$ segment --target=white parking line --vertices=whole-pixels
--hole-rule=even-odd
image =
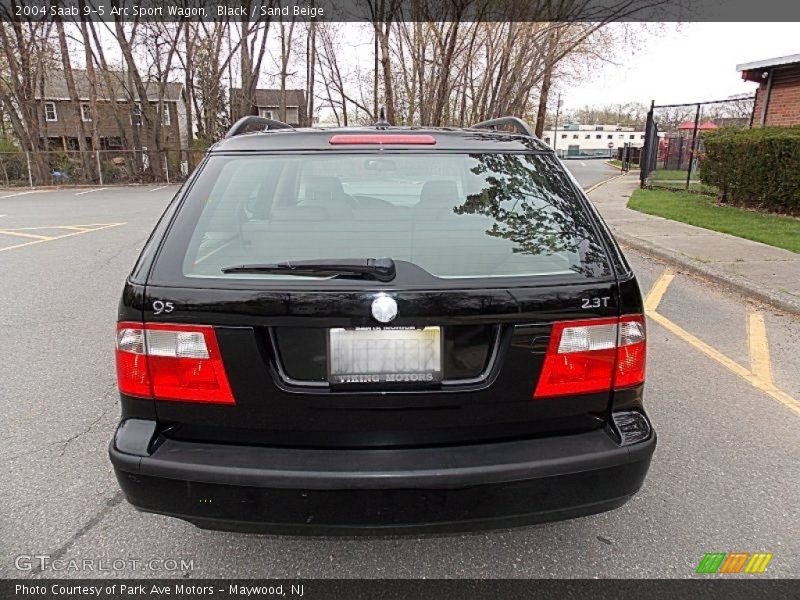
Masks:
[[[159,187],[149,190],[151,192],[155,192],[166,188],[167,187],[169,186],[165,185],[160,187]]]
[[[0,199],[21,196],[35,193],[40,192],[46,190],[29,190],[31,191],[20,192],[9,194],[4,196],[0,196]]]
[[[101,191],[108,189],[109,188],[104,187],[102,188],[98,188],[87,190],[73,194],[76,196],[84,195],[90,193]]]

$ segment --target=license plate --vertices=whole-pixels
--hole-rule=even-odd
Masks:
[[[379,383],[426,383],[442,381],[442,340],[440,327],[425,327],[424,329],[402,328],[358,328],[352,329],[334,328],[329,330],[328,378],[331,383],[338,384]]]

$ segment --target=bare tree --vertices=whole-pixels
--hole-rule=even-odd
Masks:
[[[255,104],[255,92],[258,86],[262,63],[266,52],[269,30],[271,22],[271,17],[265,17],[252,21],[247,19],[242,20],[240,27],[241,38],[240,43],[240,67],[241,93],[238,99],[238,106],[231,110],[238,116],[248,115]],[[244,6],[249,16],[251,9],[251,0],[245,0]],[[273,7],[273,0],[261,1],[261,6]]]
[[[392,123],[396,122],[392,69],[392,58],[390,50],[390,38],[393,23],[399,16],[402,0],[366,0],[369,11],[374,33],[375,57],[374,89],[373,91],[374,103],[373,110],[377,110],[378,98],[378,64],[380,64],[383,82],[383,97],[385,105],[387,120]],[[380,48],[380,57],[377,55]]]
[[[105,56],[104,45],[101,40],[93,20],[85,20],[81,23],[88,31],[82,30],[84,37],[84,44],[87,50],[91,50],[93,66],[97,66],[103,82],[97,82],[97,88],[105,90],[105,95],[110,104],[111,110],[123,148],[131,148],[131,139],[128,135],[128,131],[125,125],[127,111],[122,110],[117,91],[122,86],[114,74]],[[136,170],[134,157],[129,153],[125,153],[125,160],[128,172],[132,173]]]
[[[624,103],[613,105],[605,105],[597,107],[587,106],[564,114],[565,121],[573,121],[585,124],[615,124],[642,129],[645,122],[648,107],[639,103]]]
[[[309,126],[313,124],[313,116],[315,108],[315,92],[316,70],[317,51],[316,46],[316,34],[317,28],[316,21],[312,20],[309,24],[307,29],[306,48],[306,104],[305,111],[307,122],[302,125]]]
[[[505,114],[525,115],[537,112],[539,130],[543,127],[549,93],[555,79],[562,76],[561,64],[579,54],[590,57],[616,53],[613,44],[599,44],[596,34],[609,24],[646,8],[663,4],[666,0],[623,0],[613,5],[599,7],[590,0],[559,0],[547,3],[539,2],[498,4],[489,0],[419,0],[402,4],[402,12],[396,12],[392,0],[369,0],[367,4],[375,41],[380,50],[383,101],[394,117],[393,122],[415,122],[432,125],[463,124]],[[530,110],[533,101],[539,101],[538,111]],[[504,11],[505,19],[498,19],[498,10]],[[377,104],[377,88],[372,93]]]
[[[195,101],[194,96],[194,87],[193,83],[195,74],[194,65],[195,48],[197,43],[197,38],[199,34],[199,29],[191,26],[190,20],[186,20],[183,25],[184,31],[184,53],[179,53],[178,58],[182,62],[184,71],[184,90],[186,101],[186,112],[185,119],[187,160],[190,171],[194,165],[192,148],[193,148],[194,135],[193,131],[194,127],[193,110]]]
[[[371,108],[366,105],[363,98],[359,99],[355,94],[362,89],[362,81],[358,78],[357,73],[345,70],[340,60],[341,53],[341,25],[334,23],[320,23],[317,30],[318,48],[317,55],[318,69],[325,91],[325,95],[322,99],[330,106],[337,124],[345,126],[350,124],[350,117],[349,106],[362,111],[367,119],[374,120],[375,114]]]
[[[287,122],[286,109],[286,83],[289,75],[288,68],[292,53],[292,40],[296,21],[293,15],[288,27],[281,16],[280,21],[280,43],[281,47],[280,58],[280,70],[279,117],[281,121]]]
[[[81,20],[80,25],[81,39],[84,49],[84,57],[89,88],[89,101],[91,120],[89,124],[91,131],[92,148],[96,151],[100,151],[100,139],[97,125],[99,117],[98,102],[98,87],[93,54],[87,25],[85,20]],[[80,8],[83,13],[86,6],[85,0],[80,0]],[[102,175],[98,172],[98,178]]]
[[[43,98],[46,72],[55,64],[56,46],[52,37],[53,22],[33,21],[29,19],[13,19],[10,14],[4,14],[5,21],[0,24],[0,45],[6,69],[0,73],[0,99],[13,131],[23,150],[33,152],[31,163],[33,183],[44,183],[49,181],[49,169],[45,155],[35,152],[47,148],[47,133],[42,104],[35,101],[37,97]]]
[[[60,51],[63,74],[75,119],[78,125],[77,140],[80,160],[84,175],[87,179],[96,177],[94,164],[88,153],[86,129],[82,111],[81,98],[77,91],[72,65],[62,18],[56,18],[55,22]]]
[[[226,104],[225,74],[230,68],[235,56],[241,46],[241,39],[234,44],[231,39],[231,24],[227,21],[208,22],[187,23],[192,48],[191,59],[183,61],[187,90],[187,101],[191,102],[191,112],[194,116],[197,135],[207,143],[211,143],[222,137],[224,128],[229,125],[229,116]]]
[[[131,99],[136,103],[136,116],[141,118],[143,143],[140,147],[147,147],[147,160],[144,166],[153,178],[159,178],[163,170],[163,143],[161,134],[166,86],[172,73],[182,29],[177,23],[142,23],[136,20],[130,23],[123,23],[121,19],[115,16],[114,29],[126,68],[127,85]],[[134,55],[134,46],[141,43],[147,55],[150,70],[143,72]],[[150,90],[155,90],[156,102],[151,102]],[[134,137],[138,127],[133,127]]]

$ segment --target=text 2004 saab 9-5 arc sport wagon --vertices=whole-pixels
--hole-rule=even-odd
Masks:
[[[242,120],[217,144],[167,208],[125,284],[117,325],[116,362],[123,414],[109,451],[124,496],[138,509],[185,519],[203,528],[284,533],[370,533],[498,528],[585,515],[619,507],[643,484],[657,439],[642,404],[645,375],[646,334],[642,300],[635,277],[607,228],[554,154],[518,118],[501,118],[464,129],[374,127],[296,130],[274,121],[252,117]]]

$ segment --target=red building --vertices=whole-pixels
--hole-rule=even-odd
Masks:
[[[800,53],[789,56],[776,58],[737,65],[737,70],[741,72],[744,80],[758,83],[752,121],[754,127],[763,126],[783,126],[800,125]]]

